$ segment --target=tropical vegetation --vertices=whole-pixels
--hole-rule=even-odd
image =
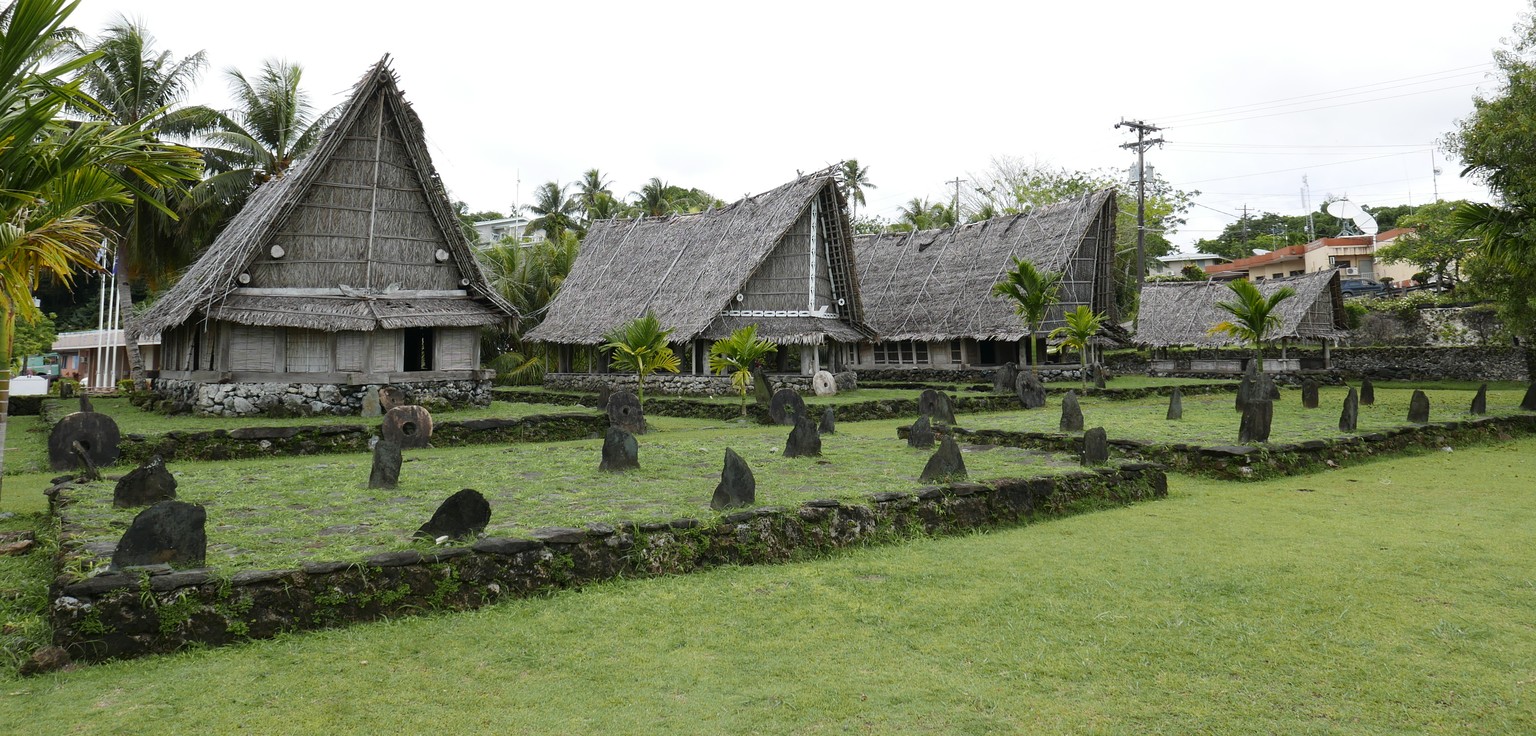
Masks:
[[[637,396],[643,409],[645,379],[657,371],[677,373],[681,366],[680,360],[670,346],[667,339],[672,333],[672,329],[664,329],[655,314],[649,313],[615,329],[606,336],[607,342],[603,347],[611,352],[611,366],[618,370],[635,373],[637,380]]]
[[[1048,338],[1058,341],[1055,350],[1069,349],[1076,351],[1079,357],[1082,384],[1086,389],[1088,378],[1088,369],[1087,360],[1092,338],[1100,332],[1105,320],[1104,315],[1095,312],[1086,305],[1079,305],[1076,309],[1063,313],[1064,324],[1051,332]]]
[[[1216,306],[1231,315],[1231,319],[1220,322],[1209,329],[1209,334],[1226,334],[1253,347],[1258,369],[1263,370],[1262,346],[1269,338],[1270,332],[1281,324],[1280,316],[1276,311],[1280,303],[1295,296],[1296,292],[1294,288],[1286,286],[1277,289],[1267,297],[1253,283],[1243,279],[1237,279],[1227,284],[1234,295],[1231,300],[1218,302]]]
[[[730,336],[714,342],[711,346],[709,354],[709,367],[712,372],[729,375],[733,386],[741,397],[742,416],[746,416],[746,395],[752,384],[752,370],[769,355],[777,352],[777,346],[768,340],[757,337],[755,323],[734,331]]]
[[[1011,269],[992,288],[992,295],[1009,298],[1015,302],[1015,310],[1024,320],[1029,330],[1031,341],[1035,340],[1046,317],[1048,309],[1058,301],[1062,275],[1058,272],[1040,271],[1029,261],[1013,256]],[[1038,350],[1032,350],[1031,371],[1038,376],[1040,354]]]

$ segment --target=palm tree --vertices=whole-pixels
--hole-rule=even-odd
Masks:
[[[645,216],[657,217],[671,213],[674,207],[673,194],[677,188],[667,184],[657,177],[653,177],[637,192],[632,192],[631,196],[635,198],[634,206]]]
[[[1037,337],[1049,307],[1057,302],[1063,274],[1056,272],[1040,272],[1031,262],[1014,257],[1012,269],[1004,274],[1004,279],[994,284],[991,291],[992,295],[1007,297],[1015,301],[1015,312],[1022,316],[1030,332],[1031,342]],[[1038,376],[1039,351],[1031,349],[1031,372]]]
[[[217,114],[203,106],[180,106],[207,62],[203,51],[178,59],[169,52],[155,50],[153,36],[140,24],[120,17],[88,45],[74,44],[77,53],[91,55],[90,61],[79,69],[82,86],[100,105],[86,116],[120,126],[135,126],[150,135],[183,139],[208,127]],[[143,379],[144,369],[134,324],[132,289],[135,282],[153,285],[189,262],[193,254],[189,239],[176,237],[177,231],[171,211],[154,199],[135,198],[128,202],[107,208],[102,214],[114,232],[112,269],[115,279],[131,376],[136,382]]]
[[[676,373],[680,370],[680,360],[666,340],[673,330],[663,328],[654,313],[649,312],[645,315],[617,328],[606,336],[607,342],[603,347],[613,351],[611,365],[618,370],[635,372],[637,379],[637,396],[643,410],[645,378],[658,370]]]
[[[733,387],[739,391],[742,403],[742,417],[746,416],[746,394],[752,383],[752,368],[760,361],[777,350],[777,346],[765,339],[756,337],[756,324],[751,324],[737,330],[728,337],[714,342],[710,349],[709,367],[711,371],[722,374],[730,373]]]
[[[585,218],[589,223],[597,219],[610,219],[597,215],[610,213],[609,205],[599,203],[605,200],[616,203],[611,191],[611,182],[604,179],[599,169],[593,168],[585,171],[578,183],[580,191],[579,197],[581,209]],[[604,211],[598,214],[599,207]]]
[[[312,148],[339,108],[335,108],[322,115],[316,115],[308,94],[300,87],[303,71],[300,64],[270,59],[263,62],[254,82],[237,69],[228,69],[225,74],[238,107],[216,115],[217,129],[204,135],[209,145],[210,168],[238,175],[239,182],[248,190],[285,173],[295,162]]]
[[[1074,310],[1063,314],[1064,325],[1050,332],[1049,339],[1060,339],[1059,348],[1069,348],[1077,351],[1080,359],[1080,373],[1084,388],[1087,388],[1087,355],[1091,340],[1102,328],[1104,316],[1093,312],[1087,305],[1080,305]]]
[[[1218,302],[1217,306],[1232,315],[1233,319],[1220,322],[1209,330],[1210,334],[1223,333],[1249,344],[1255,349],[1258,371],[1263,372],[1262,344],[1266,341],[1269,331],[1280,325],[1281,319],[1274,311],[1280,303],[1296,294],[1295,290],[1290,286],[1281,287],[1266,298],[1252,282],[1241,279],[1228,283],[1236,298],[1231,301]]]
[[[536,191],[534,204],[524,206],[532,214],[537,215],[525,227],[525,232],[544,231],[547,239],[560,241],[566,231],[573,231],[580,235],[582,229],[576,218],[581,206],[576,197],[567,196],[566,192],[567,188],[554,180],[541,185]]]
[[[934,206],[928,200],[915,197],[899,208],[898,226],[904,226],[904,229],[918,230],[933,229],[933,214]]]
[[[0,12],[0,190],[6,194],[0,198],[0,470],[3,464],[12,342],[16,316],[37,317],[31,295],[44,271],[68,286],[77,271],[99,269],[95,258],[105,231],[96,214],[98,208],[142,201],[168,182],[196,180],[202,167],[194,150],[157,141],[140,125],[115,126],[101,121],[109,111],[82,90],[83,80],[70,78],[96,59],[90,56],[73,57],[54,65],[62,37],[69,32],[62,25],[78,3],[61,0],[17,0]],[[66,109],[89,112],[96,121],[68,122],[62,118]]]
[[[578,242],[573,233],[566,232],[560,241],[547,239],[531,246],[503,245],[476,251],[477,255],[493,289],[515,307],[520,316],[505,329],[487,332],[482,343],[489,367],[497,371],[499,377],[517,384],[537,384],[551,367],[554,356],[543,343],[527,343],[522,337],[541,322],[548,305],[558,291],[575,260]]]
[[[860,167],[856,159],[848,159],[842,163],[839,170],[852,211],[850,215],[850,221],[856,217],[857,206],[866,205],[865,191],[879,188],[868,180],[868,167]]]

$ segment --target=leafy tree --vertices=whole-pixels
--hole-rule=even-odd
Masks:
[[[608,219],[612,218],[613,207],[617,202],[611,190],[611,183],[605,179],[599,169],[593,168],[583,173],[582,177],[578,182],[580,207],[584,217],[588,223],[598,219]]]
[[[681,364],[678,356],[674,353],[667,340],[673,330],[663,328],[653,312],[617,328],[605,337],[608,341],[603,347],[612,351],[611,365],[618,370],[634,372],[637,377],[637,395],[642,408],[644,400],[644,384],[646,377],[659,370],[675,373],[679,372]]]
[[[121,126],[100,121],[109,111],[83,91],[81,79],[73,77],[95,58],[81,55],[59,61],[60,41],[67,33],[63,24],[78,3],[61,0],[17,0],[0,13],[0,190],[6,194],[0,198],[0,398],[7,394],[16,316],[33,319],[38,314],[30,298],[45,272],[67,286],[77,271],[97,269],[97,249],[106,232],[94,213],[102,206],[125,206],[172,182],[196,180],[202,167],[194,150],[157,141],[140,123]],[[90,112],[92,121],[68,121],[63,118],[67,109]],[[0,399],[0,467],[5,443],[5,402]]]
[[[477,251],[477,255],[493,289],[515,307],[520,316],[508,325],[486,331],[481,339],[488,366],[497,372],[499,378],[515,384],[537,384],[553,365],[555,356],[546,344],[527,342],[523,336],[541,322],[547,308],[568,274],[576,257],[578,241],[573,233],[567,232],[558,240],[547,239],[528,247],[509,243]]]
[[[639,191],[630,193],[635,200],[632,206],[640,215],[651,217],[695,212],[699,212],[710,207],[720,207],[726,204],[708,193],[696,188],[685,189],[667,183],[653,176]]]
[[[1181,270],[1181,276],[1183,281],[1199,282],[1208,280],[1208,276],[1204,269],[1199,266],[1189,263],[1184,266]]]
[[[914,198],[900,208],[900,212],[897,222],[890,227],[894,231],[907,231],[937,229],[955,226],[957,219],[955,210],[947,204],[931,202],[925,198]]]
[[[1251,345],[1255,350],[1259,371],[1263,370],[1262,346],[1271,330],[1280,325],[1280,316],[1274,312],[1278,305],[1297,294],[1292,287],[1284,286],[1266,298],[1253,283],[1239,278],[1229,283],[1229,287],[1234,294],[1232,301],[1217,302],[1217,306],[1232,315],[1232,319],[1223,321],[1210,328],[1209,334],[1226,334]]]
[[[884,217],[864,215],[852,220],[854,234],[859,235],[884,233],[894,228]]]
[[[710,347],[709,369],[717,374],[730,374],[733,387],[739,392],[742,404],[742,416],[746,416],[746,395],[752,384],[752,368],[769,355],[777,351],[777,346],[765,339],[756,337],[756,324],[739,328],[727,338],[715,341]]]
[[[18,319],[14,333],[13,354],[16,365],[13,367],[23,367],[21,361],[28,356],[45,354],[52,351],[52,346],[58,337],[54,320],[57,315],[40,313]]]
[[[1095,313],[1087,305],[1079,305],[1076,309],[1063,314],[1064,324],[1051,332],[1048,338],[1061,341],[1054,351],[1065,348],[1077,350],[1080,361],[1080,373],[1084,388],[1087,388],[1087,354],[1093,337],[1101,331],[1105,319],[1104,315]]]
[[[1375,258],[1387,262],[1404,262],[1411,263],[1438,278],[1440,283],[1447,284],[1453,281],[1451,269],[1471,256],[1475,250],[1472,243],[1465,242],[1466,238],[1454,219],[1454,213],[1468,203],[1464,201],[1442,201],[1422,206],[1399,220],[1399,226],[1413,228],[1415,232],[1402,235],[1376,251]]]
[[[577,218],[581,207],[577,198],[566,194],[567,187],[553,181],[541,185],[536,191],[534,204],[525,206],[529,213],[537,216],[525,226],[525,232],[544,231],[548,239],[559,241],[567,231],[576,233],[578,237],[584,232]]]
[[[842,180],[851,209],[850,218],[856,218],[857,212],[857,207],[867,204],[865,191],[879,188],[868,180],[869,167],[860,167],[856,159],[847,159],[841,165],[838,172]]]
[[[1057,272],[1040,272],[1031,262],[1014,257],[1012,269],[1004,274],[1004,278],[993,285],[991,293],[995,296],[1003,296],[1014,300],[1016,313],[1023,317],[1032,339],[1037,335],[1050,307],[1058,301],[1062,274]],[[1039,351],[1032,351],[1031,371],[1038,376]]]

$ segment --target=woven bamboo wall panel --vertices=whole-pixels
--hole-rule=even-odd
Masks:
[[[287,328],[286,335],[285,368],[286,372],[327,372],[331,371],[330,348],[330,333],[317,330],[307,330],[295,328]]]
[[[352,331],[335,333],[335,370],[346,372],[363,372],[366,368],[365,353],[367,342],[365,333]]]
[[[402,333],[397,330],[381,330],[373,333],[372,338],[372,345],[369,358],[369,371],[379,373],[396,372],[400,370],[403,358]]]
[[[475,368],[475,349],[477,345],[478,337],[476,330],[465,328],[440,328],[437,335],[436,364],[437,370],[467,370]]]
[[[276,343],[277,333],[275,328],[243,325],[234,325],[231,330],[230,357],[230,369],[236,371],[257,371],[272,372],[276,370]]]

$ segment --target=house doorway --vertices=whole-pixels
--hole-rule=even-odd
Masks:
[[[410,372],[427,371],[433,370],[433,358],[434,352],[433,328],[425,327],[423,328],[405,328],[404,333],[404,361],[403,370]]]

